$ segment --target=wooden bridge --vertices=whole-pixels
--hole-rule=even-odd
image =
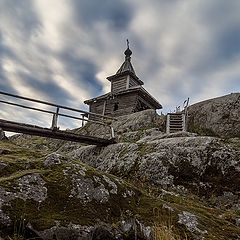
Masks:
[[[23,123],[15,122],[8,120],[4,119],[0,119],[0,127],[5,131],[20,133],[38,136],[64,140],[69,141],[85,143],[85,144],[98,145],[100,146],[115,143],[114,130],[109,123],[110,122],[116,119],[98,114],[96,114],[81,110],[44,101],[28,98],[21,96],[16,95],[3,92],[0,91],[0,95],[23,100],[27,102],[33,102],[49,106],[56,108],[55,112],[40,108],[33,107],[26,105],[16,103],[0,99],[0,103],[5,104],[12,106],[40,112],[50,114],[52,115],[52,121],[51,128],[46,128],[34,125]],[[73,131],[64,131],[59,129],[58,124],[58,119],[60,116],[77,120],[81,120],[83,125],[85,121],[96,124],[102,125],[107,128],[109,128],[109,132],[110,138],[106,139],[93,136],[89,136],[76,133]],[[60,113],[61,108],[73,112],[81,113],[81,117],[76,116],[67,114]],[[89,119],[90,115],[94,120]]]

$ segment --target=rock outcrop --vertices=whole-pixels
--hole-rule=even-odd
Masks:
[[[240,93],[233,93],[228,95],[204,101],[193,105],[188,108],[189,116],[188,123],[188,127],[189,131],[198,133],[202,135],[206,135],[217,136],[227,138],[240,137]]]
[[[237,195],[237,202],[229,203],[228,207],[237,209],[240,205],[239,184],[240,186],[240,150],[229,144],[224,143],[222,140],[212,137],[196,136],[189,133],[178,133],[176,134],[160,134],[157,136],[148,136],[141,139],[135,143],[120,143],[101,148],[93,146],[82,147],[71,152],[69,156],[78,159],[87,164],[102,171],[135,181],[140,181],[159,188],[180,193],[191,193],[208,198],[214,196],[218,197],[222,195],[226,192],[230,192]]]
[[[106,239],[116,239],[115,236],[121,236],[121,239],[130,239],[135,234],[143,239],[150,239],[152,233],[149,226],[149,221],[143,220],[143,216],[137,217],[139,211],[138,206],[144,196],[142,192],[120,179],[109,174],[105,174],[87,166],[78,161],[74,161],[62,155],[53,153],[45,156],[39,153],[34,153],[29,150],[20,148],[15,146],[10,143],[0,143],[0,148],[5,151],[4,158],[0,159],[5,165],[0,174],[0,235],[3,237],[12,231],[15,234],[23,235],[37,239],[57,239],[61,240],[72,239],[83,239],[87,240],[96,239],[104,239],[106,238],[91,238],[95,235],[110,236]],[[10,229],[16,229],[15,233]],[[163,210],[167,215],[167,210]]]
[[[124,163],[120,157],[122,173],[129,174],[129,179],[125,176],[125,180],[86,165],[77,160],[59,153],[46,154],[42,151],[33,151],[19,147],[9,142],[0,142],[0,147],[2,151],[0,162],[5,164],[2,169],[0,175],[0,236],[7,239],[11,236],[28,239],[30,238],[48,240],[52,239],[65,240],[107,240],[121,239],[126,240],[138,239],[145,240],[152,240],[157,238],[158,234],[166,234],[184,239],[206,239],[214,235],[216,239],[236,239],[240,234],[240,230],[238,226],[238,215],[232,209],[230,217],[224,210],[207,206],[196,197],[191,197],[187,195],[167,191],[160,188],[152,188],[142,179],[135,183],[131,180],[130,161],[130,154]],[[156,182],[161,179],[158,164],[162,160],[147,161],[143,161],[142,170]],[[106,158],[111,154],[109,150],[113,145],[105,150]],[[117,168],[116,162],[113,158],[115,151],[111,157]],[[93,151],[88,153],[92,155],[97,153]],[[153,161],[157,167],[153,169]],[[162,138],[168,141],[172,138]],[[168,228],[169,221],[172,225]],[[117,143],[116,149],[120,148]],[[226,198],[230,195],[225,193]],[[156,180],[153,178],[156,173]],[[153,154],[149,154],[150,159]]]
[[[13,236],[15,230],[26,238],[49,239],[96,240],[117,239],[127,240],[137,239],[146,240],[161,239],[159,234],[166,233],[174,239],[211,239],[234,240],[239,238],[240,206],[240,139],[236,137],[227,139],[209,136],[200,136],[195,133],[182,132],[171,134],[165,134],[165,116],[158,116],[154,111],[149,110],[127,116],[123,116],[113,123],[117,136],[118,143],[104,147],[86,146],[82,144],[22,135],[11,137],[9,141],[0,141],[0,237]],[[74,131],[97,136],[109,136],[109,129],[93,124],[87,124],[82,128]]]
[[[118,142],[135,141],[139,139],[144,136],[153,134],[153,132],[157,132],[156,135],[160,132],[165,132],[165,116],[159,116],[154,110],[150,109],[144,111],[118,117],[116,121],[114,121],[108,126],[112,126],[115,132],[115,136]],[[110,138],[111,128],[96,124],[91,124],[87,123],[84,127],[76,130],[79,133],[87,135],[92,135],[100,137]]]

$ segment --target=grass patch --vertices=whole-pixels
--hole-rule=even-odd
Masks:
[[[188,239],[187,234],[182,233],[186,236],[183,237],[176,233],[176,230],[173,225],[168,225],[158,224],[156,223],[153,228],[153,230],[154,240],[186,240]]]
[[[0,179],[0,183],[13,180],[19,178],[20,178],[26,175],[36,173],[41,173],[41,174],[47,171],[47,170],[31,169],[27,170],[19,171],[9,176],[5,177],[1,177]]]

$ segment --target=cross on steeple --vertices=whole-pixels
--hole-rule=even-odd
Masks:
[[[131,63],[131,58],[132,52],[129,47],[129,41],[128,39],[126,40],[127,44],[127,48],[124,53],[125,55],[125,60],[118,71],[117,72],[116,74],[119,74],[125,72],[130,72],[135,75],[135,72]]]
[[[127,40],[127,48],[129,48],[129,40],[127,38],[126,42]]]

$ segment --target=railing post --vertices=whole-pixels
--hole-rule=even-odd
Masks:
[[[59,112],[59,107],[57,107],[56,111],[57,112],[53,114],[52,124],[51,128],[52,130],[56,130],[60,128],[57,127],[58,114]]]
[[[85,114],[81,114],[82,118],[82,128],[84,125],[84,119],[85,121],[84,117],[85,119]]]
[[[170,132],[170,114],[167,114],[166,128],[166,133],[169,134]]]
[[[185,115],[184,113],[185,123],[185,131],[188,131],[188,105],[185,109]]]
[[[112,126],[110,126],[111,130],[111,138],[115,138],[115,135],[114,130]]]
[[[185,114],[182,114],[182,120],[183,120],[182,124],[182,128],[184,132],[188,131],[186,129],[186,121]]]
[[[185,117],[184,115],[185,121],[185,131],[188,131],[188,107],[190,98],[188,97],[187,101],[186,99],[184,103],[185,104],[184,109],[184,113]]]

